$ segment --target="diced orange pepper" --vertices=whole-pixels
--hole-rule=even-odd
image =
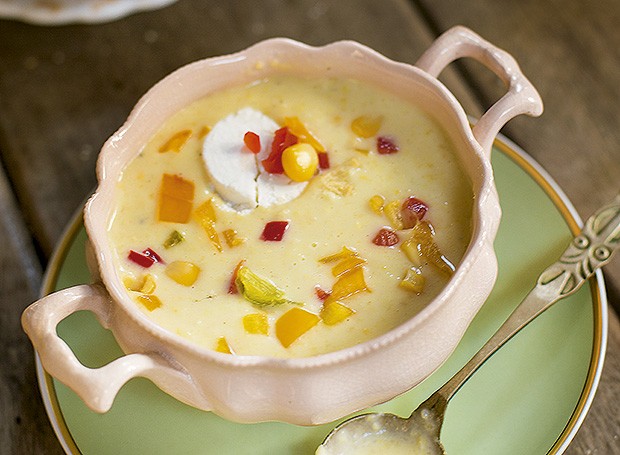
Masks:
[[[350,316],[356,312],[348,307],[337,301],[333,301],[328,303],[326,302],[322,308],[320,313],[320,317],[326,325],[334,325],[339,323],[343,321]]]
[[[299,119],[299,118],[295,116],[293,117],[284,117],[284,125],[288,127],[291,132],[296,136],[297,136],[300,142],[304,142],[310,144],[318,152],[324,152],[326,149],[318,140],[305,126]]]
[[[218,251],[222,253],[222,246],[217,232],[215,228],[216,216],[215,210],[213,206],[212,199],[208,199],[196,209],[194,213],[195,217],[201,226],[202,226],[211,242]]]
[[[362,115],[354,119],[351,124],[351,130],[358,136],[364,138],[368,138],[376,135],[380,128],[382,124],[383,120],[383,116],[376,116],[374,117],[366,115]]]
[[[245,315],[242,319],[245,331],[250,334],[268,335],[269,327],[268,319],[266,313],[254,313]]]
[[[340,261],[332,268],[332,272],[333,276],[338,277],[347,272],[357,267],[361,266],[367,262],[365,259],[355,255],[345,258]]]
[[[175,152],[178,153],[185,144],[193,132],[190,130],[182,130],[173,135],[170,139],[159,148],[159,153]]]
[[[144,306],[145,306],[148,311],[152,311],[162,306],[162,302],[157,296],[153,295],[140,295],[136,297],[137,301]]]
[[[157,218],[160,221],[182,223],[187,223],[189,219],[193,205],[194,191],[194,183],[177,175],[163,174],[160,188]]]
[[[215,350],[218,352],[226,354],[233,354],[233,352],[228,343],[225,337],[220,337],[216,342]]]
[[[325,301],[326,304],[337,300],[345,299],[360,292],[371,292],[364,279],[363,268],[357,267],[342,274],[333,286],[331,295]]]
[[[293,342],[317,324],[320,320],[319,316],[315,314],[297,307],[295,307],[285,313],[277,320],[275,325],[276,335],[281,344],[287,349]]]
[[[389,220],[391,227],[397,230],[403,230],[404,226],[402,218],[401,209],[402,202],[399,200],[395,200],[383,206],[383,212]]]

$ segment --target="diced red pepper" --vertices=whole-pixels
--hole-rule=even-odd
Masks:
[[[331,295],[331,291],[326,291],[317,285],[316,287],[315,285],[315,290],[316,294],[319,299],[319,300],[324,301]]]
[[[228,292],[228,294],[238,294],[238,289],[236,283],[238,273],[240,268],[244,265],[245,261],[245,258],[238,263],[233,271],[229,285]]]
[[[403,203],[401,209],[401,217],[403,224],[404,229],[411,228],[416,225],[418,221],[422,220],[428,210],[427,204],[415,197],[411,196],[406,199]]]
[[[257,154],[261,151],[261,147],[260,138],[256,133],[249,131],[244,134],[244,142],[246,146],[252,153]]]
[[[399,238],[396,232],[390,229],[386,228],[381,228],[373,240],[373,244],[380,246],[394,246],[399,242]]]
[[[277,174],[284,174],[284,169],[282,163],[282,154],[286,148],[297,143],[298,139],[295,135],[290,132],[289,128],[285,126],[279,129],[275,132],[270,154],[266,159],[262,160],[262,165],[268,173]]]
[[[393,139],[385,136],[378,136],[377,139],[377,150],[379,154],[391,154],[395,153],[399,151],[399,146],[395,143]]]
[[[327,152],[319,152],[317,153],[319,164],[319,168],[322,169],[329,169],[330,167],[329,156]]]
[[[143,267],[148,268],[152,266],[156,262],[155,258],[149,255],[142,253],[137,252],[131,249],[128,255],[128,259],[137,264]]]
[[[289,221],[273,221],[267,223],[261,235],[261,240],[266,241],[281,241],[288,227]]]
[[[160,255],[150,248],[146,248],[142,253],[144,255],[150,257],[156,262],[160,263],[164,263],[164,262]]]

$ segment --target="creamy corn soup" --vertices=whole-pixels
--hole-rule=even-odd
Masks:
[[[405,322],[426,306],[443,288],[466,250],[471,233],[472,190],[447,135],[436,122],[421,109],[391,94],[355,80],[275,77],[207,96],[169,118],[118,178],[116,209],[109,228],[119,274],[136,306],[155,323],[202,346],[233,355],[301,357],[329,352],[370,340]]]

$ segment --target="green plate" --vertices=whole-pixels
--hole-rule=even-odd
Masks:
[[[563,452],[581,423],[588,409],[599,379],[607,332],[606,301],[602,276],[599,272],[576,294],[555,305],[517,335],[481,368],[450,402],[441,436],[449,454],[539,454]],[[109,412],[101,415],[90,411],[72,391],[46,374],[37,358],[40,385],[50,419],[60,441],[67,453],[101,454],[270,454],[311,454],[336,423],[313,427],[301,427],[282,423],[238,424],[181,403],[161,391],[147,379],[133,379],[122,388]],[[407,393],[375,408],[405,416],[458,370],[487,340],[534,284],[539,273],[560,256],[580,224],[570,203],[545,172],[522,151],[505,139],[495,141],[492,159],[503,211],[503,217],[496,243],[499,266],[498,281],[490,297],[476,317],[456,350],[444,365],[425,381]],[[58,332],[85,365],[97,368],[122,354],[111,333],[101,327],[90,312],[80,312],[67,317],[58,327]],[[75,217],[50,264],[42,294],[90,280],[84,258],[85,235],[80,216]]]

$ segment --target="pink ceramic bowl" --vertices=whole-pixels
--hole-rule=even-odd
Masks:
[[[500,220],[500,209],[489,158],[492,141],[502,125],[517,114],[539,115],[542,111],[541,99],[510,56],[463,27],[455,27],[437,39],[414,66],[395,62],[358,43],[344,41],[317,48],[286,39],[270,39],[236,54],[199,61],[179,69],[157,84],[141,99],[122,128],[105,143],[98,162],[99,187],[85,206],[84,218],[101,279],[96,283],[63,290],[37,301],[24,312],[22,323],[48,372],[73,389],[94,411],[107,412],[122,384],[135,376],[147,377],[167,393],[188,404],[242,423],[275,420],[305,425],[326,423],[358,410],[385,401],[415,386],[443,363],[457,345],[470,322],[487,298],[498,275],[493,243]],[[425,109],[446,129],[456,147],[474,189],[473,233],[468,250],[447,286],[422,312],[386,334],[350,348],[313,357],[286,359],[224,355],[198,346],[158,326],[141,313],[127,293],[112,261],[113,251],[106,230],[115,206],[116,178],[170,115],[211,92],[265,78],[274,73],[288,73],[304,76],[325,76],[361,79],[400,95]],[[473,129],[455,97],[436,78],[443,68],[458,57],[472,57],[487,66],[507,83],[507,93],[481,117]],[[94,312],[103,326],[110,329],[126,355],[100,368],[90,369],[82,365],[55,331],[60,320],[80,309]]]

